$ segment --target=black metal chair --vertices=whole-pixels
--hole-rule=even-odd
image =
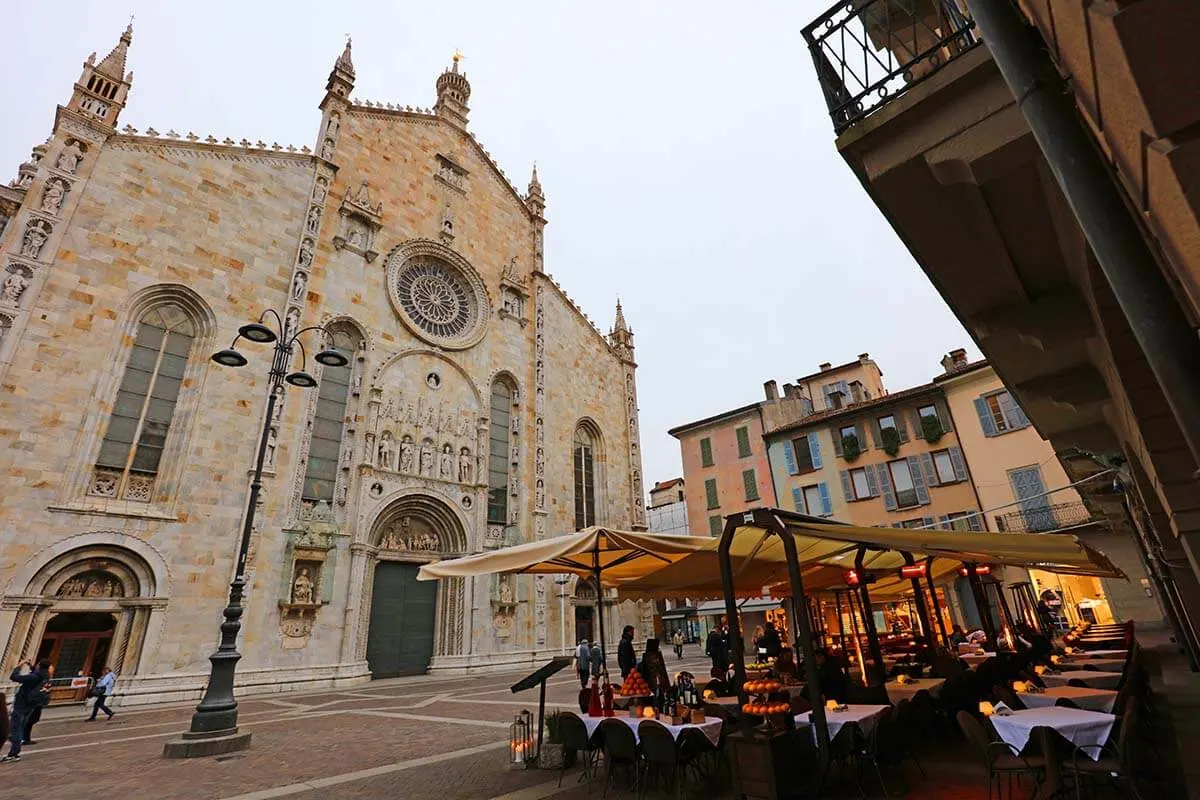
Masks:
[[[576,752],[582,763],[583,770],[580,780],[586,780],[589,794],[600,749],[596,740],[601,736],[598,729],[595,736],[589,737],[585,723],[578,717],[569,713],[562,713],[559,717],[559,729],[564,750]],[[558,785],[561,786],[567,759],[564,758],[564,763],[559,776]]]
[[[1007,687],[1002,685],[997,685],[993,687],[992,693],[994,698],[998,702],[1004,702],[1012,711],[1025,710],[1027,707],[1013,691]]]
[[[1073,687],[1086,688],[1090,688],[1088,684],[1085,680],[1078,678],[1072,678],[1068,680],[1067,685]]]
[[[1038,756],[1023,756],[1010,745],[1002,741],[992,741],[982,725],[971,715],[964,711],[959,711],[956,716],[958,724],[968,741],[975,746],[986,767],[986,783],[987,799],[991,800],[994,786],[1001,800],[1003,793],[1000,779],[1007,776],[1009,783],[1009,793],[1012,797],[1012,778],[1031,775],[1039,786],[1042,781],[1046,764],[1045,758]]]
[[[1105,744],[1076,746],[1072,756],[1072,769],[1074,774],[1077,800],[1082,799],[1082,784],[1084,778],[1102,779],[1120,788],[1126,796],[1135,800],[1144,800],[1135,780],[1136,765],[1135,761],[1136,733],[1140,712],[1136,699],[1130,699],[1124,707],[1115,741],[1111,735]]]
[[[606,764],[606,780],[603,796],[606,797],[615,777],[616,771],[620,766],[632,771],[632,782],[635,790],[639,789],[641,768],[639,744],[632,728],[620,719],[610,718],[602,720],[598,728],[603,740],[603,748]]]
[[[680,760],[676,740],[664,725],[654,720],[643,720],[638,727],[639,746],[645,769],[645,773],[639,793],[639,798],[647,790],[652,779],[659,780],[665,779],[668,790],[679,791],[678,771]]]

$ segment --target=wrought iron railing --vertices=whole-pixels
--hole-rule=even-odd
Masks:
[[[835,128],[838,134],[935,72],[951,60],[975,46],[979,40],[962,0],[843,0],[804,29],[804,33]]]
[[[1091,513],[1083,503],[1075,502],[1044,506],[1039,508],[1024,509],[996,515],[995,520],[998,531],[1035,532],[1045,532],[1079,525],[1089,522],[1092,518]]]

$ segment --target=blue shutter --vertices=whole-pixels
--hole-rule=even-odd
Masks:
[[[938,517],[938,524],[941,529],[951,530],[952,528],[949,515],[942,515]]]
[[[936,523],[935,518],[931,517],[924,517],[922,520],[923,526],[928,529],[933,529]]]
[[[980,513],[972,512],[967,521],[971,531],[983,531],[982,518]]]
[[[827,483],[821,481],[818,486],[822,509],[820,514],[827,517],[832,516],[833,512],[831,498]]]
[[[887,510],[896,510],[898,507],[889,471],[886,464],[875,465],[877,472],[877,478]]]
[[[802,489],[798,488],[792,488],[792,495],[793,501],[796,511],[803,514],[807,513],[805,506]]]
[[[1011,398],[1011,409],[1013,418],[1012,421],[1015,428],[1023,428],[1031,425],[1030,421],[1025,414],[1015,398]]]
[[[802,411],[802,415],[806,416],[810,415],[814,412],[812,400],[807,397],[802,397],[800,403]]]
[[[822,463],[817,432],[815,431],[807,436],[813,468],[818,469],[822,469]]]
[[[869,496],[874,497],[879,496],[880,492],[877,484],[874,471],[870,465],[867,465],[864,470],[868,488]]]
[[[785,440],[783,443],[783,450],[786,467],[788,474],[793,475],[798,474],[798,469],[792,444],[790,441]]]
[[[915,456],[910,456],[906,458],[908,466],[913,482],[919,505],[929,504],[930,500],[928,489],[923,475],[921,469],[920,459]]]
[[[848,470],[841,470],[839,473],[845,501],[848,503],[855,501],[854,491],[850,474]]]
[[[961,449],[957,447],[950,447],[949,452],[955,474],[957,480],[962,481],[968,479],[965,462]]]
[[[931,453],[923,453],[918,456],[923,470],[927,486],[931,487],[939,485],[940,481],[938,477],[932,457]]]
[[[985,397],[979,397],[974,400],[974,404],[985,436],[992,437],[999,435]]]
[[[837,388],[842,394],[842,400],[843,404],[848,405],[851,401],[851,395],[849,389],[848,382],[844,380],[837,383]]]

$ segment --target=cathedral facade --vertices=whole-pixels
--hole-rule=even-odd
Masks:
[[[613,329],[601,333],[543,269],[544,197],[535,169],[525,192],[514,187],[468,129],[470,85],[456,62],[436,80],[436,103],[431,110],[355,101],[350,44],[329,74],[314,149],[116,127],[133,81],[125,68],[131,29],[104,59],[89,58],[67,104],[58,108],[52,135],[0,192],[0,471],[7,491],[0,512],[0,671],[27,657],[51,657],[61,676],[95,673],[109,663],[126,703],[198,698],[207,676],[247,511],[249,485],[263,430],[263,486],[250,537],[238,683],[263,689],[320,688],[403,674],[532,664],[596,634],[594,584],[523,575],[417,583],[421,563],[550,537],[591,525],[644,529],[633,338],[619,307]],[[266,419],[271,346],[237,338],[240,327],[257,319],[305,346],[286,368],[312,374],[315,388],[288,386]],[[623,623],[646,628],[648,607],[608,599],[604,627],[614,640]],[[232,342],[250,363],[236,370],[209,359]],[[326,347],[340,351],[349,364],[323,367],[312,356]]]

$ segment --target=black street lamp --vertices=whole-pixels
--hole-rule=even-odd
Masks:
[[[211,672],[204,696],[193,715],[189,731],[164,745],[164,757],[191,757],[212,755],[244,749],[249,746],[251,733],[238,733],[238,705],[233,692],[236,665],[241,656],[236,647],[236,641],[241,625],[247,554],[257,506],[265,457],[276,405],[285,383],[303,388],[311,388],[317,385],[316,378],[304,371],[306,352],[298,337],[308,330],[319,330],[328,336],[328,331],[316,325],[292,332],[274,310],[269,309],[255,322],[241,326],[231,346],[212,355],[213,361],[224,366],[243,367],[248,361],[235,347],[240,338],[263,344],[274,343],[274,352],[268,377],[268,395],[266,413],[258,445],[247,510],[241,534],[234,576],[220,627],[221,637],[217,650],[210,656]],[[348,365],[348,359],[332,347],[324,347],[314,358],[323,365],[338,367]],[[301,352],[301,370],[288,372],[296,346]],[[269,315],[274,318],[279,331],[263,323]]]

